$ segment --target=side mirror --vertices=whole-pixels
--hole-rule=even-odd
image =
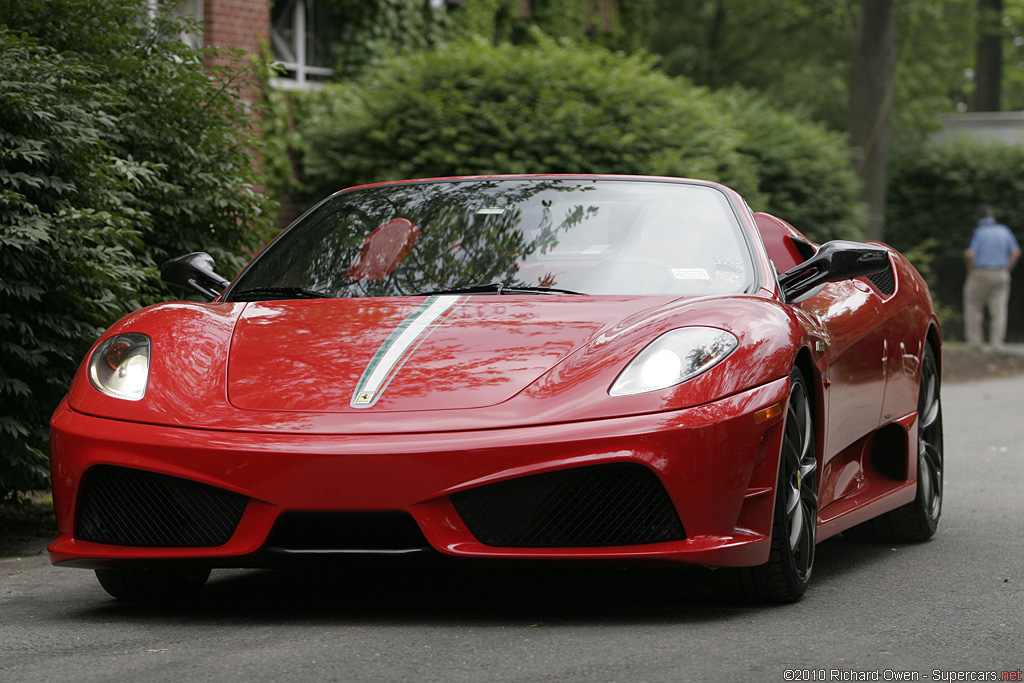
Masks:
[[[779,283],[788,301],[793,301],[817,287],[826,283],[854,278],[872,274],[886,269],[889,265],[889,254],[886,248],[853,241],[835,240],[823,244],[812,257],[779,276]]]
[[[166,282],[184,287],[192,290],[211,300],[216,299],[230,282],[215,272],[215,261],[210,255],[204,252],[195,252],[166,261],[161,267],[161,278]]]

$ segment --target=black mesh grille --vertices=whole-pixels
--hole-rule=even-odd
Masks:
[[[175,477],[137,470],[111,466],[96,466],[87,473],[79,500],[75,534],[81,540],[125,546],[160,547],[205,547],[222,545],[228,541],[239,521],[247,503],[245,496],[214,487]]]
[[[895,277],[891,265],[884,270],[867,276],[868,278],[883,295],[890,295],[895,292],[896,286]]]
[[[429,544],[415,521],[409,514],[398,511],[378,512],[287,512],[281,515],[275,524],[267,543],[269,547],[290,550],[400,550],[428,548]]]
[[[615,464],[572,469],[521,478],[468,490],[452,496],[453,504],[473,535],[484,545],[508,547],[587,547],[643,544],[685,539],[685,533],[674,507],[656,475],[644,466],[635,464]]]

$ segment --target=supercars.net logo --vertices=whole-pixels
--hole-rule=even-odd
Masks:
[[[935,669],[929,672],[887,669],[883,670],[819,669],[789,669],[784,672],[784,681],[812,681],[816,682],[829,681],[1024,681],[1021,669],[1004,671],[987,670],[969,671],[955,671]]]

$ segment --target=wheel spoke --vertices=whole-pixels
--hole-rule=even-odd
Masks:
[[[801,572],[805,572],[809,570],[813,561],[816,539],[816,500],[814,506],[804,508],[804,516],[806,523],[800,541],[798,562]]]
[[[797,461],[801,462],[805,459],[812,444],[812,425],[809,414],[809,407],[806,393],[802,386],[796,386],[791,394],[788,415],[787,432],[792,432],[792,436],[795,446]]]
[[[785,493],[786,497],[785,510],[787,517],[792,517],[792,516],[800,501],[800,490],[796,487],[795,483],[791,481],[787,487]]]
[[[927,430],[935,424],[940,412],[940,402],[938,394],[938,383],[937,370],[931,360],[925,362],[922,372],[921,386],[918,404],[919,418],[919,431]]]
[[[806,404],[806,396],[803,406],[802,426],[803,424],[802,445],[800,452],[800,458],[801,462],[805,461],[811,453],[813,446],[813,425],[810,417],[808,404]],[[813,461],[813,454],[811,457]]]
[[[922,460],[919,467],[918,478],[921,484],[921,490],[923,497],[926,510],[931,506],[934,490],[932,480],[932,469]]]
[[[942,467],[941,458],[936,448],[932,445],[926,442],[922,444],[922,451],[923,459],[928,468],[936,475],[941,474]]]
[[[919,416],[920,423],[918,428],[921,430],[928,430],[934,426],[938,418],[940,410],[940,402],[936,400],[929,403],[924,411]]]
[[[941,457],[936,449],[929,445],[925,445],[919,466],[921,470],[918,475],[921,480],[925,509],[930,516],[936,517],[940,509],[942,492],[942,472],[940,459]]]
[[[800,540],[804,533],[805,517],[805,511],[803,505],[797,505],[794,512],[789,516],[790,524],[789,546],[791,550],[798,552],[800,549]]]
[[[817,461],[812,458],[802,460],[800,469],[802,480],[807,480],[816,475],[817,465]]]
[[[926,363],[922,370],[921,395],[919,402],[919,406],[930,406],[935,402],[936,390],[936,378],[934,373],[934,369],[930,363]]]

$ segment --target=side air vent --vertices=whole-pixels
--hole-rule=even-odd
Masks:
[[[530,476],[468,490],[452,496],[453,504],[471,532],[481,543],[492,546],[515,547],[588,547],[644,544],[686,539],[685,533],[671,500],[654,472],[642,465],[626,463],[578,468]]]
[[[180,478],[122,467],[103,465],[91,468],[87,473],[81,490],[76,518],[75,536],[82,540],[122,546],[155,547],[209,547],[222,545],[229,540],[242,516],[248,500],[245,496],[215,487]]]
[[[896,285],[895,276],[891,264],[884,270],[866,277],[871,281],[881,294],[888,296],[893,294],[896,289]]]

